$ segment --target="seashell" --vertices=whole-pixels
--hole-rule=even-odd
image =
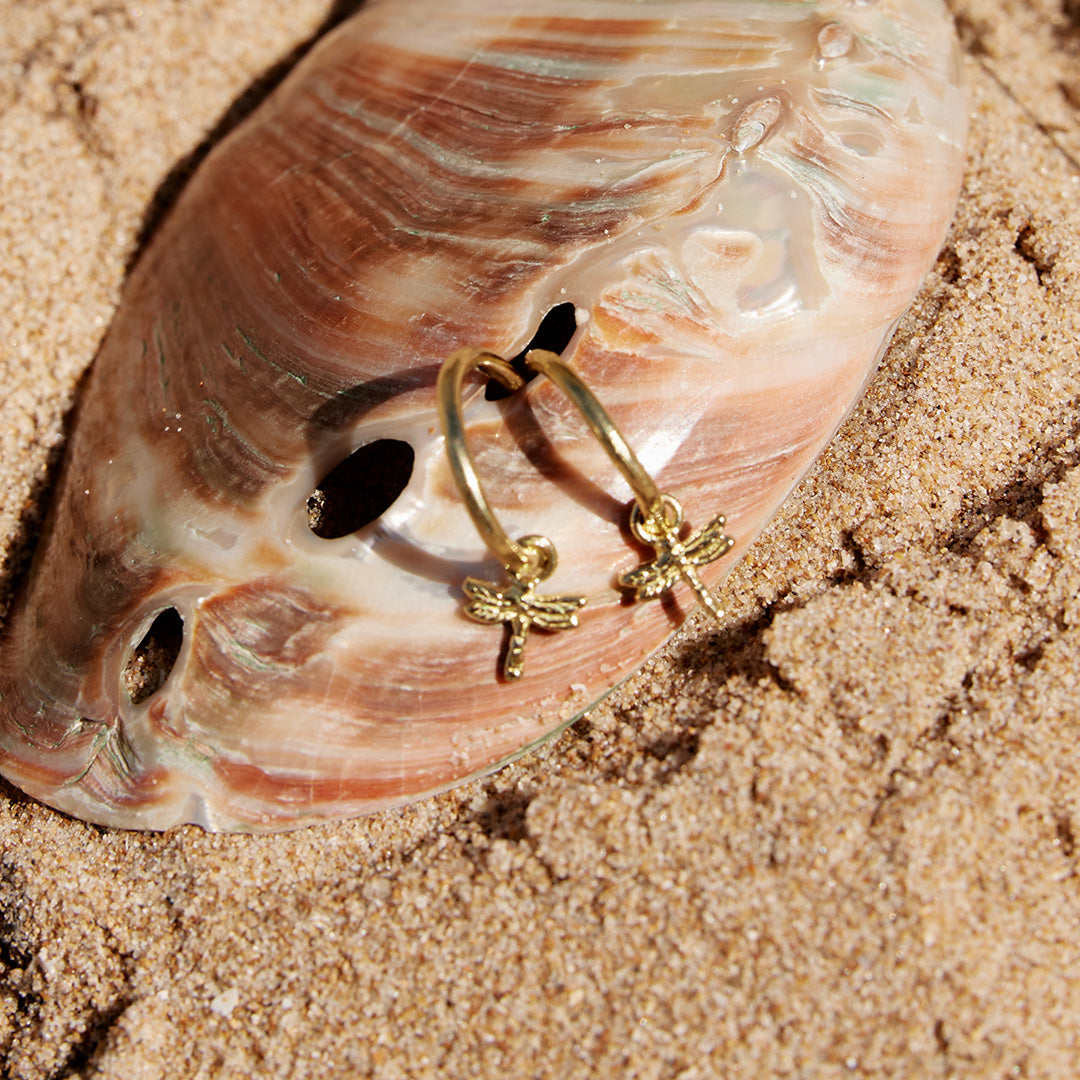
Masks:
[[[589,596],[575,631],[531,637],[527,671],[513,683],[499,678],[498,633],[464,616],[461,581],[497,573],[457,496],[435,413],[435,376],[447,355],[471,345],[511,358],[535,337],[587,381],[653,476],[680,500],[692,528],[723,512],[735,549],[701,572],[714,586],[758,533],[849,411],[940,245],[958,193],[966,119],[950,23],[940,0],[663,0],[403,0],[370,4],[314,49],[259,111],[209,155],[134,271],[85,390],[47,528],[0,651],[2,773],[36,798],[88,821],[139,828],[281,829],[400,804],[490,769],[580,714],[652,653],[684,617],[689,594],[677,587],[665,603],[630,603],[614,583],[642,552],[627,528],[630,491],[565,398],[543,377],[500,401],[470,382],[464,405],[471,451],[510,535],[541,532],[560,546],[551,588]]]

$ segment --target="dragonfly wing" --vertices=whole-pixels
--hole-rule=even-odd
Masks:
[[[537,598],[529,604],[528,613],[533,624],[541,629],[550,630],[558,630],[574,628],[578,625],[578,610],[586,603],[586,596],[566,596],[564,597],[547,597]]]
[[[509,599],[500,593],[497,586],[471,578],[466,578],[462,586],[463,590],[470,599],[465,608],[466,615],[480,622],[500,622],[510,617],[515,606]]]
[[[619,579],[620,586],[635,590],[636,598],[640,600],[652,599],[661,595],[673,586],[679,576],[678,568],[673,564],[661,567],[651,562],[620,574]]]
[[[724,533],[725,519],[721,516],[714,519],[689,541],[685,548],[685,556],[696,565],[703,565],[713,561],[727,552],[734,545],[734,540]]]

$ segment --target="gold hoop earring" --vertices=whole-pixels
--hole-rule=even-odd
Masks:
[[[461,396],[464,378],[476,369],[514,392],[525,383],[504,358],[480,348],[466,348],[456,351],[441,367],[437,382],[438,409],[452,473],[471,518],[485,544],[513,580],[509,587],[466,577],[462,587],[468,599],[466,614],[480,623],[507,624],[511,633],[503,671],[508,680],[522,676],[527,635],[533,626],[552,631],[577,627],[579,609],[587,602],[583,595],[537,596],[533,589],[553,572],[558,561],[554,545],[547,537],[531,535],[513,541],[500,526],[484,493],[466,444]],[[630,519],[631,530],[639,541],[654,548],[655,558],[618,576],[619,585],[634,591],[636,600],[657,598],[670,590],[680,578],[718,620],[723,614],[696,570],[722,556],[735,544],[723,531],[726,519],[720,514],[684,542],[679,535],[683,522],[683,510],[674,496],[661,492],[601,404],[580,378],[552,352],[532,349],[524,359],[530,367],[549,378],[571,401],[631,487],[635,500]]]
[[[519,679],[524,669],[524,651],[530,629],[535,626],[552,632],[577,627],[579,610],[586,602],[584,595],[536,596],[535,587],[553,572],[558,562],[554,544],[547,537],[532,535],[514,541],[506,534],[493,513],[482,488],[466,444],[461,399],[462,381],[475,368],[514,391],[525,383],[509,364],[497,355],[475,348],[464,348],[454,353],[441,367],[437,382],[438,409],[451,469],[459,491],[481,538],[512,579],[508,587],[467,576],[461,587],[469,599],[464,612],[474,620],[495,625],[505,623],[511,631],[502,672],[507,680]]]

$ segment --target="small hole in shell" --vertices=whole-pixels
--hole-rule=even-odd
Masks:
[[[556,305],[546,313],[532,338],[521,352],[511,359],[510,363],[527,384],[538,374],[525,364],[524,357],[531,349],[542,349],[561,355],[568,345],[578,327],[575,305],[569,302]],[[486,400],[500,400],[509,396],[511,392],[494,380],[489,380],[485,393]]]
[[[361,446],[326,475],[307,501],[308,521],[312,532],[324,539],[336,539],[354,532],[382,516],[398,498],[411,478],[415,457],[414,449],[406,442],[393,439],[382,439]]]
[[[175,608],[168,608],[157,615],[142,639],[132,651],[122,674],[123,685],[132,704],[139,705],[157,692],[164,683],[176,662],[182,646],[184,628],[183,619]]]

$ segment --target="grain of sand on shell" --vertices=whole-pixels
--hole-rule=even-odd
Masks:
[[[973,98],[970,164],[955,226],[866,399],[726,587],[731,622],[721,631],[697,619],[632,683],[557,740],[493,776],[407,810],[273,838],[212,837],[192,827],[154,836],[108,831],[68,820],[5,789],[0,796],[0,1072],[12,1078],[354,1077],[1063,1077],[1076,1075],[1080,1054],[1080,796],[1074,762],[1080,715],[1080,13],[1072,0],[954,0]],[[5,608],[34,537],[77,383],[113,314],[126,269],[162,184],[174,191],[190,158],[331,15],[329,0],[144,0],[143,4],[0,0],[0,492],[0,587]]]

